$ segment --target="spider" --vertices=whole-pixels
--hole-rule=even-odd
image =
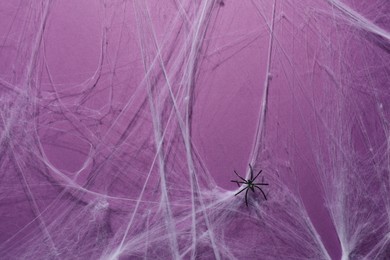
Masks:
[[[250,179],[247,180],[242,177],[234,170],[235,174],[243,181],[235,180],[231,180],[231,182],[235,182],[240,188],[240,184],[244,184],[247,185],[246,187],[235,194],[235,196],[246,190],[245,197],[246,206],[248,206],[248,202],[247,198],[249,189],[255,192],[255,188],[259,189],[263,195],[266,201],[267,199],[266,195],[264,192],[259,186],[262,185],[268,185],[268,183],[259,182],[261,183],[254,182],[258,176],[259,176],[262,171],[261,169],[255,177],[253,177],[253,169],[251,165],[252,164],[249,164],[250,170]]]

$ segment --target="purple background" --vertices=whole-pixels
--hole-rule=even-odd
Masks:
[[[390,54],[390,4],[387,0],[365,1],[222,1],[137,0],[131,1],[44,1],[4,1],[0,2],[0,107],[0,174],[0,253],[6,259],[295,259],[388,259],[390,252],[389,236],[390,228],[390,108],[389,70]],[[235,197],[234,169],[243,176],[248,173],[248,162],[263,172],[267,202],[259,192],[249,194],[249,208],[244,205],[244,192]]]

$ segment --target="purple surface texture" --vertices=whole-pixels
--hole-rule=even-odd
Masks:
[[[0,259],[343,259],[390,259],[390,0],[0,0]],[[262,170],[256,181],[261,189],[230,181],[239,179],[234,170],[246,180],[251,177],[249,163],[256,173]]]

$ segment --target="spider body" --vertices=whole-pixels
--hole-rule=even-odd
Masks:
[[[247,207],[248,205],[248,201],[247,199],[248,195],[248,191],[251,190],[253,192],[255,192],[255,188],[259,189],[260,191],[263,195],[266,201],[267,199],[266,195],[264,192],[259,186],[268,185],[268,183],[260,182],[255,182],[256,178],[259,176],[262,171],[262,170],[259,171],[255,177],[254,178],[253,169],[252,167],[249,163],[250,171],[250,179],[247,180],[242,177],[235,171],[234,170],[235,174],[242,180],[231,180],[231,182],[235,182],[240,187],[241,184],[246,185],[246,187],[236,193],[235,196],[236,196],[242,192],[245,191],[245,200]]]

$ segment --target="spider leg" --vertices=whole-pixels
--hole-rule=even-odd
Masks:
[[[253,191],[251,192],[255,192],[255,191],[253,186],[249,188]]]
[[[235,182],[238,186],[239,188],[240,186],[240,185],[238,181],[232,181],[230,182]]]
[[[267,183],[252,183],[255,185],[270,185]]]
[[[245,184],[246,182],[234,180],[231,180],[231,182],[233,182]]]
[[[262,189],[257,186],[254,186],[259,189],[263,195],[265,199],[266,201],[267,199],[266,195]]]
[[[235,174],[242,180],[246,182],[246,181],[247,180],[242,177],[234,170]]]
[[[249,165],[250,169],[250,172],[251,178],[249,179],[253,180],[253,169],[250,163]]]
[[[248,208],[248,203],[247,198],[249,189],[247,189],[245,195],[245,199],[246,205]]]
[[[245,187],[245,188],[236,193],[235,196],[236,196],[242,192],[243,191],[249,188],[247,187]]]
[[[253,181],[259,176],[262,171],[261,169],[254,179],[251,180]]]
[[[230,181],[233,182],[237,183],[237,184],[239,187],[241,182],[241,184],[245,184],[245,182],[233,180]]]

